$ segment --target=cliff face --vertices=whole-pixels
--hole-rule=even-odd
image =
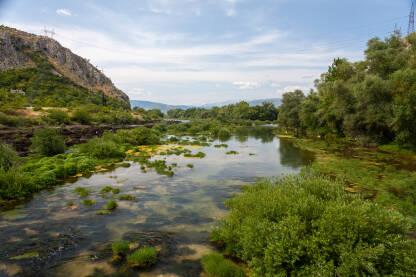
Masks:
[[[35,66],[35,64],[31,59],[27,52],[32,51],[36,52],[45,57],[52,63],[56,70],[55,74],[61,74],[67,77],[77,84],[95,92],[102,91],[108,96],[129,104],[129,99],[127,95],[115,87],[111,80],[102,73],[85,59],[73,53],[68,49],[60,45],[56,40],[43,36],[39,36],[31,34],[8,27],[0,26],[0,70],[5,70]]]

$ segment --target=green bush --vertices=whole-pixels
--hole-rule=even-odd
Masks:
[[[0,144],[0,168],[2,168],[6,171],[7,171],[17,163],[18,157],[14,149],[9,146],[5,144]]]
[[[401,214],[394,210],[390,210],[372,202],[361,200],[357,196],[344,192],[343,185],[320,176],[311,171],[305,171],[298,176],[290,176],[274,181],[263,181],[249,187],[240,195],[226,202],[231,211],[223,221],[219,229],[214,232],[212,239],[225,247],[225,253],[236,256],[246,262],[249,266],[252,276],[364,276],[368,275],[381,276],[416,276],[416,242],[406,237],[410,232],[410,224]]]
[[[146,268],[151,266],[156,263],[157,259],[157,251],[155,247],[150,247],[146,248],[142,248],[137,250],[133,253],[127,256],[127,260],[128,264],[132,267]]]
[[[19,170],[13,167],[6,171],[2,168],[0,168],[0,199],[15,199],[26,196],[36,191],[36,189],[34,186],[30,186],[30,179],[28,175],[23,173]]]
[[[218,134],[217,134],[219,138],[225,139],[230,137],[231,135],[230,131],[226,128],[221,128],[220,130],[219,128]]]
[[[91,112],[86,108],[79,108],[75,110],[72,115],[71,120],[78,122],[82,124],[87,124],[85,125],[91,124],[93,119],[91,115]]]
[[[31,140],[32,142],[32,147],[42,154],[46,156],[51,156],[65,152],[65,143],[62,137],[58,134],[56,130],[52,129],[39,129],[34,132],[34,135]]]
[[[59,109],[51,109],[53,110],[48,110],[47,121],[48,121],[55,124],[67,124],[70,122],[70,118],[67,112],[64,111]]]
[[[103,138],[93,138],[86,143],[80,146],[80,150],[82,153],[86,153],[90,154],[95,157],[100,159],[105,158],[118,158],[123,157],[126,155],[125,154],[114,141]]]
[[[244,277],[246,276],[243,270],[235,266],[232,262],[225,259],[222,254],[214,253],[210,253],[212,254],[207,254],[202,257],[201,262],[203,268],[205,273],[210,277]]]
[[[121,130],[117,131],[116,135],[120,143],[127,143],[135,145],[155,145],[160,144],[160,137],[158,133],[153,130],[149,128],[143,127],[139,127],[134,129],[128,130]]]

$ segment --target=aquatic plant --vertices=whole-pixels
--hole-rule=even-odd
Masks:
[[[67,206],[74,206],[75,205],[73,201],[69,201],[67,204]]]
[[[113,188],[112,191],[113,194],[119,194],[121,191],[121,189],[119,188]]]
[[[192,164],[187,164],[187,167],[190,168],[194,168],[194,165]]]
[[[228,155],[235,155],[240,154],[236,151],[232,150],[225,153]]]
[[[230,261],[225,259],[223,255],[217,253],[205,254],[201,259],[201,263],[205,273],[210,277],[246,277],[245,271],[239,268]]]
[[[112,191],[114,189],[110,186],[107,186],[103,187],[100,191],[100,193],[107,193]]]
[[[116,201],[114,200],[110,200],[106,203],[105,208],[107,210],[113,210],[118,206]]]
[[[97,215],[103,215],[108,214],[111,212],[107,210],[99,210],[97,211],[96,212]]]
[[[135,200],[136,198],[135,196],[131,195],[121,195],[117,198],[120,200]]]
[[[226,148],[229,146],[226,144],[218,144],[213,146],[216,148]]]
[[[145,247],[147,248],[142,248],[137,250],[131,254],[127,256],[127,263],[132,267],[146,268],[151,266],[156,263],[157,259],[157,251],[155,247]]]
[[[113,256],[124,256],[128,254],[130,250],[129,243],[128,241],[118,241],[113,243],[112,244],[112,248]]]
[[[88,190],[82,187],[79,187],[75,188],[73,192],[79,194],[80,197],[84,197],[88,196],[91,191],[92,193],[92,190]]]
[[[94,200],[88,199],[84,199],[83,202],[84,205],[89,206],[93,205],[96,201]]]

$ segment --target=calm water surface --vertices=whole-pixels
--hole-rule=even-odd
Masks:
[[[166,157],[168,163],[178,163],[174,177],[161,176],[152,171],[144,173],[140,170],[140,165],[134,163],[128,168],[118,168],[111,172],[95,174],[89,178],[79,178],[76,182],[59,186],[52,190],[39,193],[30,201],[10,211],[0,213],[0,276],[86,276],[99,269],[101,273],[110,274],[121,268],[107,263],[111,253],[111,242],[122,239],[132,241],[144,246],[161,246],[160,261],[149,271],[136,273],[141,276],[199,276],[201,271],[199,258],[204,254],[214,250],[209,241],[209,232],[227,212],[224,202],[235,194],[240,192],[240,187],[251,183],[258,178],[298,172],[301,167],[309,163],[312,158],[310,154],[296,149],[288,142],[277,138],[263,128],[247,130],[227,141],[228,149],[216,148],[212,145],[224,142],[215,141],[211,146],[192,151],[206,153],[206,157],[202,159],[188,158],[173,156]],[[118,201],[119,207],[109,215],[96,215],[96,210],[102,210],[108,199],[103,199],[98,191],[105,186],[117,187],[122,190],[121,194],[130,194],[136,196],[136,201]],[[93,206],[84,206],[80,197],[72,192],[78,185],[93,190],[88,198],[97,201]],[[34,257],[19,259],[12,258],[27,253],[32,253]],[[239,155],[225,155],[230,150],[238,151]],[[72,200],[76,206],[70,207],[65,204]],[[193,169],[186,167],[190,163],[195,164]]]

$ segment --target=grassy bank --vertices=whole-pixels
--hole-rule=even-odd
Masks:
[[[402,213],[412,218],[413,226],[416,226],[416,156],[412,151],[400,149],[392,145],[387,145],[371,148],[359,146],[346,141],[342,141],[332,142],[329,144],[322,140],[286,137],[282,139],[285,139],[292,141],[294,145],[300,148],[314,152],[316,155],[316,161],[312,164],[312,168],[318,173],[323,174],[339,181],[344,184],[346,193],[360,194],[363,198],[368,199],[387,207],[396,209]]]

